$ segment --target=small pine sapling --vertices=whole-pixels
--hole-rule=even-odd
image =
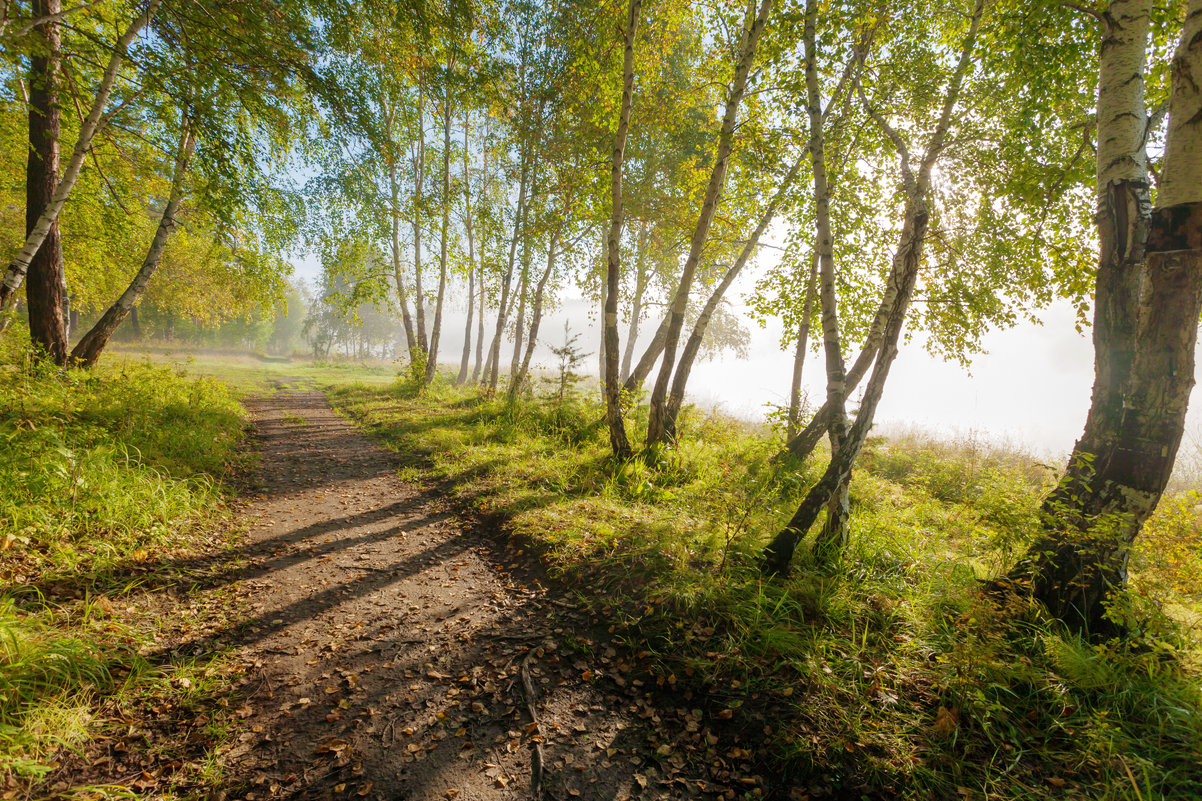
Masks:
[[[565,322],[564,329],[564,344],[558,347],[552,346],[551,351],[558,360],[556,381],[556,425],[562,427],[562,412],[564,403],[574,392],[575,385],[581,380],[582,376],[576,372],[591,354],[583,351],[577,343],[580,335],[571,333],[569,323]]]

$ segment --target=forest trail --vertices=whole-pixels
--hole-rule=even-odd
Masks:
[[[621,799],[726,795],[727,788],[684,777],[685,756],[663,742],[698,740],[698,722],[687,709],[659,714],[641,681],[621,677],[630,667],[614,648],[602,642],[587,654],[573,651],[594,622],[567,598],[545,589],[533,574],[529,560],[460,522],[438,497],[396,477],[398,457],[365,438],[315,391],[283,391],[250,400],[260,457],[243,513],[250,530],[242,594],[251,614],[234,640],[236,658],[247,664],[249,681],[236,716],[243,719],[232,748],[220,756],[228,778],[225,798],[531,799],[533,733],[523,678],[531,680],[543,741],[544,791],[547,798]],[[702,745],[688,762],[710,750]]]

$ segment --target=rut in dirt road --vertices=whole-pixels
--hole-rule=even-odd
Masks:
[[[697,794],[704,785],[674,782],[658,769],[638,699],[597,690],[590,671],[618,656],[611,648],[586,662],[572,648],[589,642],[583,635],[588,618],[565,599],[552,597],[534,581],[514,579],[506,569],[516,558],[490,538],[468,531],[431,495],[396,478],[397,456],[369,441],[331,410],[321,392],[281,392],[251,401],[261,456],[246,516],[252,527],[248,549],[252,567],[244,581],[253,615],[235,636],[239,655],[250,667],[244,706],[236,711],[246,727],[231,750],[221,756],[230,780],[227,798],[513,799],[530,797],[532,742],[541,739],[545,756],[543,784],[548,797],[599,799],[674,797]],[[539,730],[530,724],[522,673],[535,691]]]

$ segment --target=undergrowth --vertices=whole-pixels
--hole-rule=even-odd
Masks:
[[[95,371],[65,370],[34,361],[14,334],[0,340],[0,484],[0,575],[5,585],[0,594],[0,791],[4,798],[61,795],[79,790],[54,780],[63,761],[113,722],[101,716],[167,691],[196,666],[151,666],[142,655],[151,652],[164,621],[144,608],[143,589],[172,585],[175,559],[213,538],[212,527],[226,515],[222,478],[237,459],[236,448],[243,426],[242,410],[228,389],[210,379],[194,380],[172,369],[127,361]],[[107,797],[129,789],[97,790],[93,797]]]
[[[1197,639],[1188,628],[1200,605],[1198,547],[1202,517],[1196,493],[1167,498],[1133,559],[1134,590],[1124,602],[1127,617],[1138,622],[1136,642],[1096,646],[1063,634],[1025,605],[1001,609],[980,599],[977,581],[1006,567],[1034,536],[1039,502],[1054,472],[1021,454],[999,454],[977,443],[873,439],[859,462],[852,488],[852,545],[838,565],[821,567],[804,560],[787,580],[764,580],[758,568],[759,552],[822,469],[822,453],[806,464],[774,462],[780,441],[770,432],[697,410],[687,411],[677,448],[617,466],[610,460],[601,407],[580,397],[527,397],[514,405],[440,383],[424,392],[400,382],[391,388],[341,387],[331,390],[332,401],[390,447],[414,459],[411,478],[434,474],[468,510],[497,518],[565,578],[637,648],[658,656],[662,682],[684,693],[682,702],[740,709],[748,737],[767,740],[760,758],[792,793],[858,798],[1137,799],[1202,797],[1202,700]],[[634,435],[645,425],[645,406],[631,410],[627,428]]]

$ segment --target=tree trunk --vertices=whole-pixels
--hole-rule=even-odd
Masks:
[[[712,292],[696,321],[679,361],[664,413],[664,440],[674,442],[676,438],[676,424],[692,367],[700,350],[709,322],[730,286],[740,273],[757,247],[760,238],[774,217],[778,207],[798,174],[804,158],[804,151],[783,179],[737,259],[727,270],[719,283]]]
[[[758,12],[754,13],[754,4],[749,7],[747,15],[750,25],[744,30],[728,98],[726,102],[715,160],[682,274],[668,314],[668,327],[660,369],[651,397],[647,439],[648,444],[663,444],[667,433],[665,427],[669,385],[675,365],[676,353],[692,285],[725,182],[738,113],[754,61],[757,45],[773,5],[773,0],[761,0]]]
[[[813,176],[816,232],[815,255],[819,269],[819,292],[827,382],[827,403],[831,409],[828,433],[831,446],[832,464],[849,436],[849,425],[846,415],[846,373],[838,322],[837,297],[833,248],[834,244],[830,218],[830,189],[825,160],[824,122],[818,85],[816,44],[817,0],[808,0],[803,28],[806,51],[805,70],[808,111],[811,135],[809,143]],[[814,554],[823,562],[839,556],[846,543],[850,471],[845,475],[840,474],[826,502],[828,515],[826,524],[815,541]]]
[[[915,176],[908,148],[898,133],[870,106],[867,111],[898,151],[906,199],[902,233],[890,274],[891,287],[885,293],[896,295],[883,326],[880,344],[855,422],[848,431],[843,406],[847,383],[843,383],[839,397],[830,396],[830,357],[825,276],[819,286],[823,310],[824,337],[828,342],[828,402],[832,440],[839,443],[823,476],[804,498],[795,515],[765,550],[764,568],[772,574],[787,571],[797,545],[806,534],[822,508],[836,499],[835,507],[827,507],[836,515],[845,516],[846,506],[842,499],[855,461],[870,430],[896,353],[898,343],[920,268],[929,220],[927,200],[932,172],[942,151],[963,82],[972,61],[972,55],[985,11],[985,0],[977,0],[969,30],[944,97],[942,111]],[[837,554],[846,540],[846,530],[841,528],[843,521],[835,517],[815,543],[815,556],[826,560]],[[807,3],[807,73],[813,69],[814,37],[814,0]],[[814,91],[810,89],[810,105],[814,106]],[[819,247],[820,264],[825,260]]]
[[[80,126],[72,155],[51,197],[27,233],[24,245],[11,262],[0,285],[0,312],[8,310],[16,300],[16,291],[24,280],[31,263],[55,225],[59,214],[75,184],[95,134],[103,125],[103,114],[128,46],[141,29],[151,21],[163,0],[150,0],[145,11],[136,16],[119,39],[110,56],[90,111]],[[4,315],[0,317],[0,332],[7,324],[8,316]]]
[[[787,439],[791,441],[796,436],[800,424],[803,369],[808,348],[808,342],[818,271],[818,262],[815,257],[811,267],[801,319],[798,329],[790,388],[790,400],[787,419]]]
[[[622,392],[627,393],[635,393],[640,389],[662,353],[666,343],[669,323],[669,319],[666,315],[661,321],[651,341],[623,385]]]
[[[550,240],[546,267],[537,284],[531,315],[531,322],[527,345],[521,364],[510,384],[509,393],[511,401],[515,400],[520,389],[528,375],[533,353],[536,347],[538,334],[541,323],[546,284],[553,272],[558,241],[557,233],[553,232]]]
[[[169,196],[150,246],[139,270],[130,284],[117,301],[104,313],[100,319],[77,343],[71,354],[71,361],[87,369],[94,366],[111,337],[126,316],[134,311],[160,261],[168,240],[176,225],[176,217],[184,192],[184,179],[195,148],[195,138],[189,122],[186,118],[182,124],[181,139],[177,153]]]
[[[603,291],[602,324],[602,382],[612,454],[619,460],[628,460],[633,453],[627,436],[621,408],[620,349],[617,312],[621,277],[620,247],[624,220],[623,193],[623,177],[626,145],[633,102],[634,74],[634,46],[641,14],[642,0],[630,0],[624,39],[623,76],[623,88],[617,129],[611,158],[611,218],[606,240],[606,283]]]
[[[478,381],[481,372],[483,360],[483,346],[485,331],[485,304],[486,294],[484,264],[484,256],[482,252],[480,267],[479,312],[477,318],[476,350],[471,381],[474,383]]]
[[[131,337],[134,341],[140,341],[142,338],[142,329],[140,323],[139,307],[135,305],[129,309],[129,314]]]
[[[515,377],[519,368],[526,324],[527,299],[529,287],[529,265],[527,260],[528,252],[523,253],[517,296],[518,308],[514,328],[514,348],[511,360],[510,381]],[[530,237],[524,237],[523,250],[527,250]]]
[[[408,363],[411,369],[420,353],[414,330],[414,326],[408,300],[408,294],[403,277],[401,261],[401,250],[399,234],[400,224],[399,189],[394,158],[390,158],[389,167],[391,206],[390,213],[391,221],[391,250],[394,278],[401,310],[403,324],[406,340]]]
[[[1109,596],[1126,584],[1130,546],[1155,508],[1169,479],[1181,439],[1189,397],[1194,382],[1197,321],[1202,309],[1202,98],[1198,89],[1202,74],[1202,0],[1191,0],[1182,37],[1173,61],[1168,133],[1156,209],[1149,218],[1142,216],[1147,204],[1142,77],[1150,2],[1112,2],[1100,61],[1098,170],[1100,251],[1095,319],[1095,387],[1084,434],[1075,447],[1064,476],[1041,507],[1045,532],[1004,581],[1008,586],[1028,586],[1030,593],[1071,629],[1098,637],[1117,632],[1121,627],[1106,617]]]
[[[437,366],[442,315],[447,279],[447,252],[449,225],[450,195],[449,191],[451,115],[450,106],[450,89],[448,85],[445,89],[444,106],[444,162],[442,195],[443,209],[440,248],[440,266],[439,281],[434,318],[424,376],[424,384],[428,385],[434,378]]]
[[[415,304],[418,343],[421,350],[420,363],[424,364],[425,356],[429,349],[424,303],[424,292],[422,282],[421,231],[425,170],[424,89],[419,81],[418,92],[418,120],[416,141],[414,145],[414,207],[412,224],[414,239]]]
[[[649,280],[649,274],[646,257],[647,225],[645,221],[640,228],[638,248],[636,255],[636,284],[632,302],[630,322],[627,339],[622,359],[620,373],[620,379],[623,384],[629,379],[632,360],[639,330],[643,299]]]
[[[819,482],[808,492],[792,519],[765,550],[765,569],[772,574],[787,571],[796,547],[812,526],[819,513],[850,480],[852,468],[870,429],[892,364],[897,354],[897,344],[917,277],[928,220],[924,197],[912,198],[907,203],[906,221],[895,263],[902,262],[903,289],[885,326],[882,344],[855,421],[846,434],[838,437],[839,445]],[[828,529],[816,545],[818,558],[831,559],[841,545],[841,532]]]
[[[528,163],[527,154],[523,153],[519,184],[519,194],[514,220],[514,228],[511,240],[506,270],[503,276],[495,332],[490,348],[486,370],[487,392],[490,396],[496,393],[499,376],[499,353],[507,319],[508,306],[518,239],[522,232],[527,200]]]
[[[43,214],[52,205],[59,181],[59,141],[60,129],[59,88],[62,65],[60,24],[56,20],[40,25],[35,29],[43,41],[45,50],[37,50],[30,60],[28,138],[29,146],[26,177],[26,236],[34,232]],[[67,340],[64,322],[64,278],[60,235],[56,218],[50,225],[40,246],[28,264],[26,295],[30,333],[37,354],[59,365],[66,363]],[[36,18],[61,13],[61,0],[35,0],[31,9]]]
[[[475,304],[475,274],[476,270],[474,246],[474,237],[471,204],[470,174],[468,160],[469,138],[469,112],[465,110],[464,125],[464,149],[463,164],[465,211],[464,222],[468,245],[468,272],[467,311],[463,347],[459,372],[456,379],[456,385],[463,385],[467,379],[470,363],[473,319]]]

